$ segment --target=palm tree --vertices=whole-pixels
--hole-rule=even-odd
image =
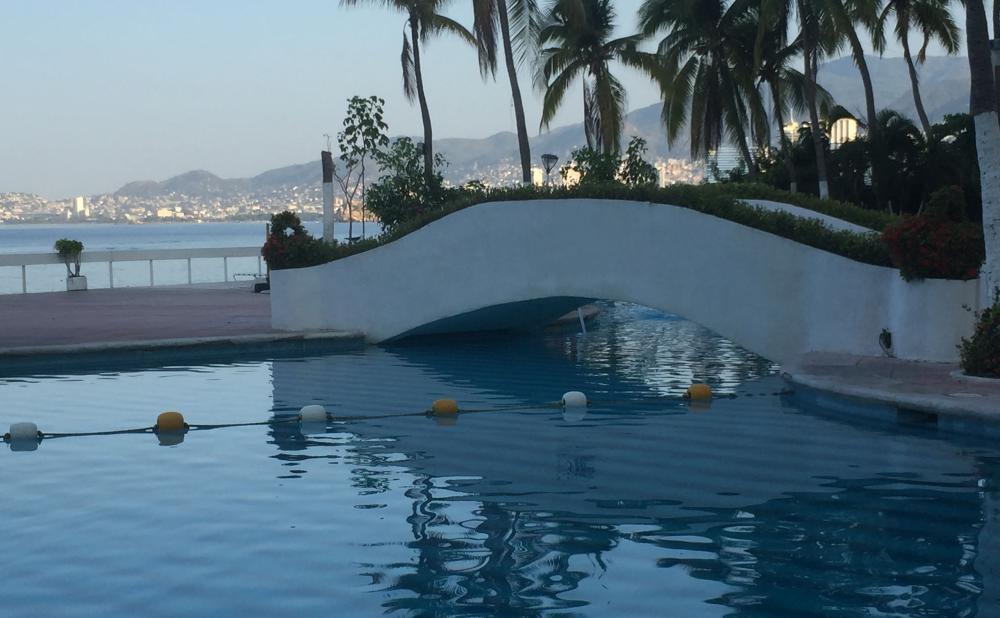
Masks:
[[[791,67],[791,62],[801,53],[802,39],[798,37],[790,43],[787,42],[787,30],[782,27],[775,27],[766,31],[764,37],[757,40],[763,43],[757,62],[757,86],[759,90],[766,90],[770,96],[773,118],[777,128],[781,153],[790,178],[790,192],[795,193],[798,189],[797,174],[792,153],[792,143],[785,129],[787,121],[791,120],[790,113],[793,109],[801,113],[807,106],[805,94],[805,77],[803,73]],[[824,89],[817,85],[817,95],[823,107],[832,107],[834,103],[831,95]],[[771,134],[768,124],[767,143]]]
[[[748,9],[748,2],[739,0],[727,6],[724,0],[680,3],[673,0],[645,0],[638,12],[641,32],[647,37],[665,32],[657,48],[662,64],[663,118],[669,140],[673,141],[685,123],[690,123],[691,153],[694,158],[718,148],[725,136],[738,147],[751,175],[756,171],[756,164],[750,150],[750,135],[765,135],[768,123],[760,94],[754,82],[754,70],[751,64],[753,53],[753,34],[756,30],[756,12]]]
[[[530,148],[522,99],[516,71],[518,60],[523,60],[532,49],[538,35],[540,13],[536,0],[513,0],[508,4],[507,0],[473,0],[474,26],[478,47],[481,71],[485,74],[495,74],[497,62],[497,31],[498,27],[513,100],[523,184],[531,184],[531,163]],[[518,47],[518,58],[515,58],[515,41]],[[511,30],[512,23],[515,31],[512,37]]]
[[[876,102],[873,85],[863,46],[857,31],[857,26],[864,26],[872,33],[875,29],[882,0],[826,0],[825,2],[838,31],[846,41],[861,78],[865,97],[868,139],[871,150],[871,182],[877,208],[881,207],[885,201],[883,187],[889,179],[883,177],[886,165],[884,144],[879,135],[880,124],[877,120]]]
[[[1000,125],[998,121],[995,77],[990,52],[990,40],[984,0],[966,0],[966,34],[971,83],[970,110],[975,125],[976,147],[980,171],[983,224],[986,253],[985,275],[987,282],[987,289],[991,291],[1000,284]]]
[[[824,5],[823,0],[795,0],[798,17],[803,39],[804,83],[807,107],[809,114],[816,160],[819,197],[825,199],[829,197],[829,187],[826,162],[824,131],[820,122],[818,104],[818,88],[817,79],[819,58],[823,55],[831,52],[831,35],[837,35],[837,30],[829,12]]]
[[[470,31],[457,22],[440,13],[449,0],[341,0],[342,6],[356,6],[366,4],[378,5],[405,14],[408,32],[404,29],[401,56],[404,95],[412,102],[415,95],[420,105],[424,137],[423,142],[424,172],[428,182],[433,176],[433,140],[431,120],[424,89],[420,52],[421,44],[426,42],[432,35],[449,32],[455,34],[472,45],[476,46],[476,40]]]
[[[930,124],[920,96],[917,73],[909,44],[910,28],[916,28],[922,35],[922,45],[917,56],[917,61],[922,64],[926,58],[926,49],[931,39],[937,39],[949,54],[957,53],[959,46],[959,33],[958,28],[948,9],[948,0],[887,0],[886,4],[879,15],[873,31],[873,47],[882,54],[886,46],[885,28],[889,17],[895,16],[895,34],[902,47],[910,78],[916,111],[925,135],[930,132]]]
[[[571,84],[580,76],[583,82],[584,126],[588,146],[599,152],[619,152],[626,100],[625,88],[610,71],[610,63],[613,59],[651,75],[657,75],[659,65],[655,55],[638,51],[639,36],[635,35],[611,39],[616,15],[611,0],[554,0],[539,36],[540,51],[539,66],[536,81],[545,90],[540,126],[547,127],[562,103]]]

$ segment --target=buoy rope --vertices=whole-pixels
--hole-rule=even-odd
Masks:
[[[150,433],[155,432],[155,427],[150,427],[92,432],[55,433],[44,432],[40,432],[45,439],[58,438],[77,437],[101,436],[131,434]]]
[[[184,431],[204,431],[217,429],[299,423],[302,419],[297,413],[284,416],[276,416],[264,421],[214,424],[186,424]],[[447,417],[451,415],[439,415],[430,410],[416,412],[404,412],[370,415],[329,415],[325,422],[342,423],[412,417]],[[90,432],[67,432],[61,433],[39,432],[41,438],[47,439],[157,433],[157,426]],[[550,402],[541,403],[511,404],[486,408],[459,408],[456,415],[509,411],[517,411],[541,409],[557,409],[562,407],[562,401]],[[626,399],[588,399],[588,407],[616,404],[632,404],[648,402],[686,402],[687,396],[666,396]],[[714,399],[733,399],[739,396],[754,397],[755,393],[733,394],[715,394]],[[783,389],[779,391],[759,393],[755,396],[778,396],[790,394],[791,389]]]

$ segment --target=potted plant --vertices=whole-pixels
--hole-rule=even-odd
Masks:
[[[78,291],[87,289],[87,280],[86,276],[80,275],[81,254],[84,247],[82,242],[65,238],[56,241],[54,247],[63,261],[67,269],[67,291]]]

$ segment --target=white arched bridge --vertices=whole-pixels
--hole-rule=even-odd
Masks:
[[[978,307],[978,281],[903,281],[897,270],[865,264],[713,216],[675,206],[618,200],[571,199],[485,203],[453,213],[387,245],[324,265],[272,272],[272,320],[274,328],[288,330],[359,330],[373,343],[418,334],[468,331],[541,325],[592,299],[629,301],[689,318],[776,362],[787,362],[806,352],[882,355],[878,337],[884,328],[892,333],[894,353],[902,358],[942,361],[955,360],[960,337],[971,332],[974,316],[962,306]]]

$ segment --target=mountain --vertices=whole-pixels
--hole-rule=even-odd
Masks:
[[[969,105],[969,86],[970,82],[968,60],[964,57],[948,56],[944,57],[928,57],[926,63],[918,66],[921,96],[930,121],[935,122],[941,120],[945,114],[967,112]],[[913,119],[917,119],[907,68],[903,58],[881,58],[873,56],[866,56],[875,90],[876,109],[889,108],[894,109]],[[818,73],[819,82],[833,95],[837,102],[859,117],[865,116],[865,99],[858,72],[852,59],[845,57],[822,64]]]
[[[160,182],[150,181],[131,182],[120,188],[114,195],[145,198],[179,195],[206,198],[237,194],[261,195],[296,186],[314,187],[322,181],[318,157],[316,161],[270,170],[249,178],[224,179],[204,170],[191,171]],[[457,184],[470,179],[482,179],[494,182],[514,182],[519,176],[519,160],[516,136],[509,132],[501,132],[485,138],[451,138],[435,140],[435,149],[450,162],[444,176]],[[921,91],[925,106],[932,122],[940,120],[945,114],[963,112],[968,110],[969,72],[967,59],[963,57],[931,57],[920,67]],[[689,158],[690,146],[688,134],[684,129],[673,144],[668,144],[660,119],[660,103],[630,111],[625,120],[625,142],[635,134],[647,140],[649,159]],[[867,58],[875,87],[877,108],[893,108],[912,118],[916,118],[907,70],[902,58],[881,58],[872,56]],[[825,63],[820,67],[819,80],[841,105],[860,117],[864,116],[864,96],[857,71],[851,58],[845,57]],[[579,123],[553,129],[530,138],[534,161],[543,153],[555,154],[565,163],[570,152],[584,143],[583,125]]]

